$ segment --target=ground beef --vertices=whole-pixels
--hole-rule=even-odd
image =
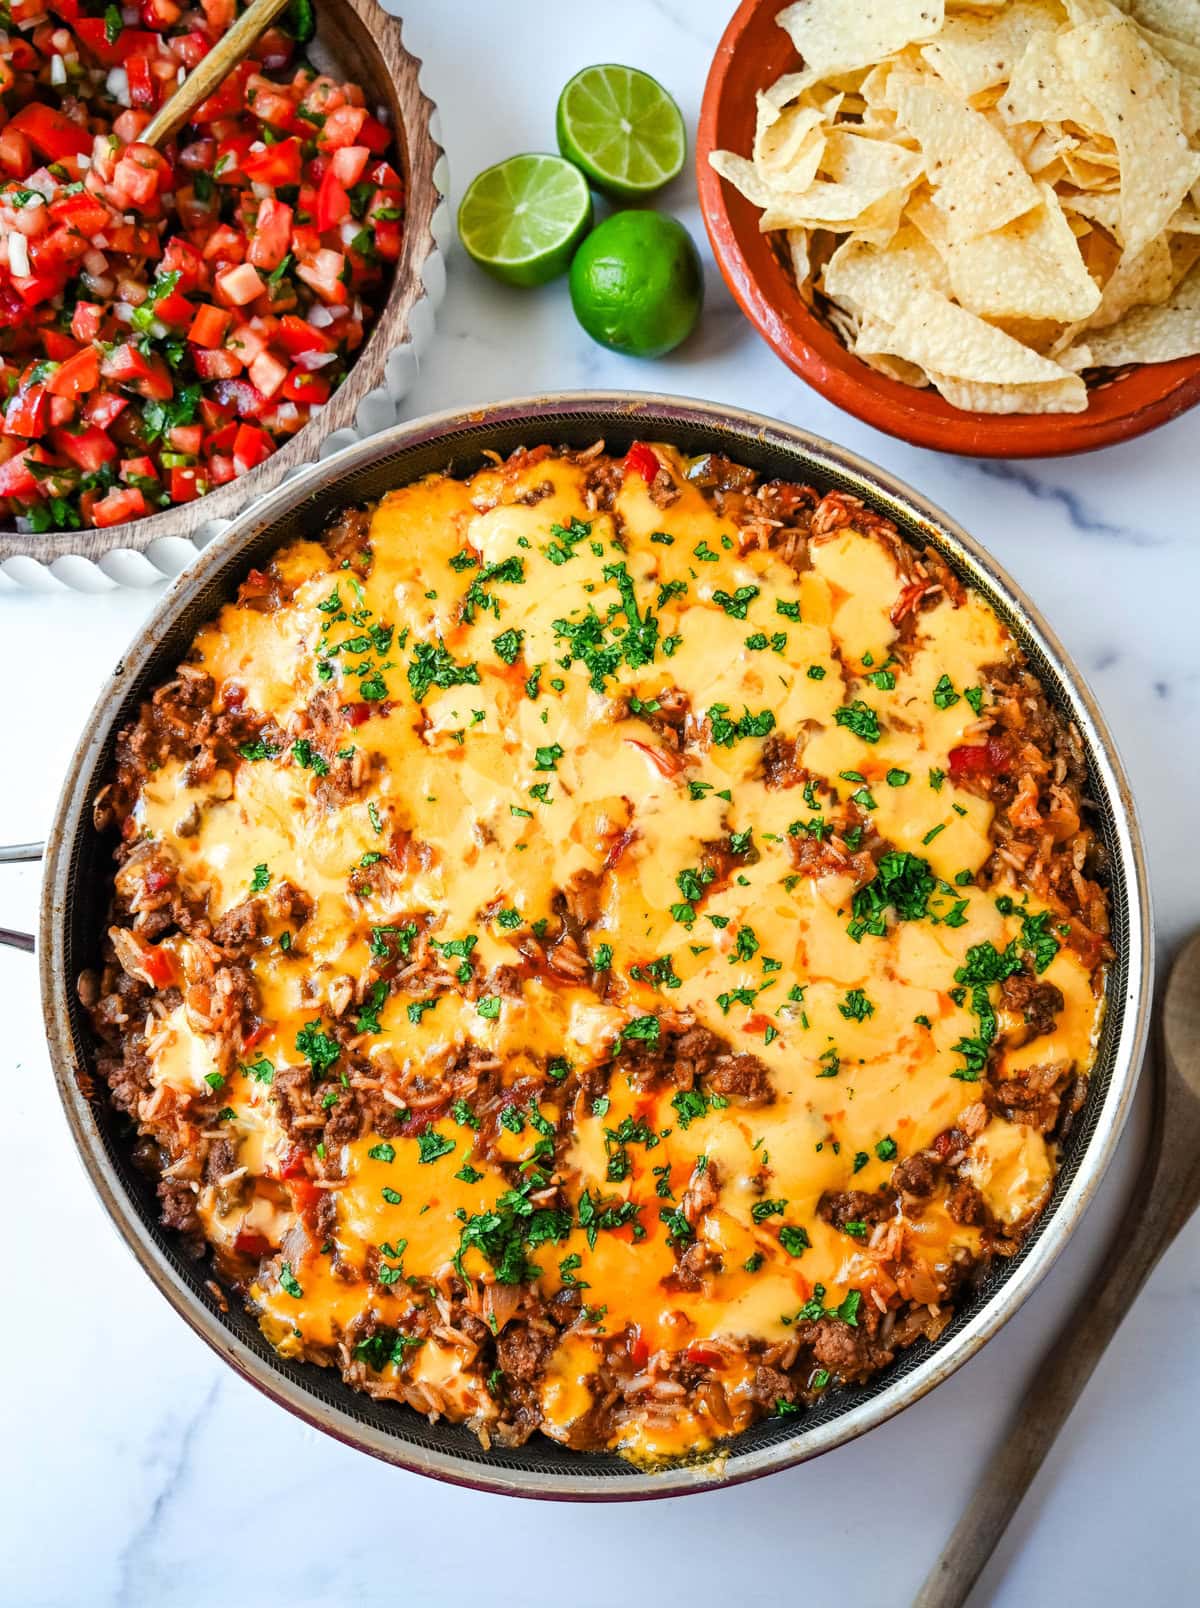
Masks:
[[[765,784],[771,788],[793,787],[802,784],[808,773],[797,761],[797,740],[774,732],[763,744],[761,760]]]
[[[290,1139],[307,1143],[315,1139],[316,1125],[309,1121],[314,1115],[313,1087],[311,1071],[306,1067],[292,1067],[279,1070],[275,1073],[271,1091],[281,1125]]]
[[[826,1191],[818,1200],[817,1213],[823,1220],[840,1230],[844,1230],[847,1224],[854,1222],[877,1223],[893,1215],[897,1198],[894,1190],[884,1188],[871,1193],[859,1190],[839,1191]]]
[[[538,1377],[547,1353],[558,1340],[557,1330],[546,1332],[532,1327],[524,1321],[516,1319],[507,1324],[496,1338],[496,1351],[499,1364],[508,1380],[525,1383]]]
[[[983,1198],[977,1187],[968,1181],[964,1180],[955,1184],[951,1189],[947,1199],[947,1211],[955,1222],[966,1225],[979,1225],[986,1221],[987,1213]]]
[[[1022,1016],[1024,1021],[1032,1030],[1026,1037],[1037,1037],[1053,1032],[1058,1014],[1063,1010],[1065,1002],[1061,990],[1052,983],[1039,981],[1025,973],[1018,973],[1004,980],[1000,991],[1002,1004],[1009,1010]]]
[[[774,1098],[769,1069],[761,1059],[749,1052],[721,1056],[704,1077],[704,1088],[709,1095],[720,1095],[749,1107],[763,1106],[772,1102]]]
[[[1071,1080],[1072,1064],[1064,1061],[1021,1068],[1006,1079],[989,1084],[987,1095],[988,1102],[1010,1121],[1018,1121],[1043,1133],[1051,1132],[1058,1121],[1063,1092]]]
[[[163,1224],[183,1235],[190,1255],[199,1255],[202,1250],[202,1224],[197,1211],[197,1196],[190,1183],[168,1179],[161,1179],[157,1188]]]
[[[751,1389],[753,1397],[760,1405],[769,1410],[774,1409],[778,1401],[793,1402],[797,1394],[797,1386],[791,1377],[780,1369],[765,1365],[759,1365],[756,1369]]]
[[[907,1196],[924,1199],[932,1195],[937,1183],[939,1169],[936,1159],[925,1152],[918,1152],[902,1162],[893,1170],[892,1181],[895,1188]]]
[[[263,902],[256,898],[250,898],[235,906],[224,914],[212,927],[212,940],[227,951],[239,951],[260,938],[265,928]]]

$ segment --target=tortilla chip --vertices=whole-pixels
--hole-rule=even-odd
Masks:
[[[790,191],[803,191],[815,180],[825,145],[824,117],[821,110],[797,104],[781,111],[761,94],[758,98],[758,117],[752,160],[756,172],[766,185]]]
[[[1124,252],[1120,261],[1105,285],[1103,295],[1087,326],[1091,329],[1102,329],[1114,325],[1133,307],[1145,304],[1158,304],[1166,301],[1174,288],[1177,278],[1172,257],[1166,237],[1159,235],[1148,241],[1138,253]]]
[[[1052,188],[1042,185],[1040,204],[999,230],[958,243],[948,240],[941,249],[949,272],[953,296],[964,308],[986,318],[1015,318],[1069,322],[1089,317],[1100,305],[1101,293],[1086,269],[1075,237]]]
[[[1066,374],[1059,380],[1023,385],[1003,385],[961,381],[949,376],[933,373],[930,378],[942,396],[955,407],[967,411],[998,415],[1068,413],[1083,412],[1087,407],[1087,389],[1082,379],[1076,374]]]
[[[1145,27],[1200,48],[1200,0],[1118,0],[1120,7]]]
[[[936,249],[911,225],[900,230],[886,249],[879,250],[855,238],[844,242],[825,265],[822,288],[827,296],[864,316],[870,316],[890,325],[896,322],[913,293],[928,289],[949,293],[949,277]]]
[[[1100,115],[1081,92],[1060,60],[1057,51],[1057,37],[1034,33],[1017,61],[1006,91],[997,103],[997,111],[1007,122],[1074,123],[1085,131],[1102,127]]]
[[[1200,268],[1194,268],[1164,305],[1137,309],[1112,328],[1089,337],[1087,345],[1095,366],[1115,367],[1131,364],[1166,362],[1200,353]]]
[[[778,13],[776,23],[787,32],[805,65],[800,76],[808,82],[871,66],[914,41],[933,38],[945,21],[943,0],[858,0],[851,6],[844,0],[799,0]]]
[[[897,318],[891,321],[890,346],[892,353],[920,366],[930,375],[943,374],[955,379],[992,384],[1017,385],[1060,380],[1064,372],[1058,364],[1036,353],[934,290],[917,289],[908,297]]]
[[[996,15],[947,18],[943,28],[933,41],[921,48],[920,55],[955,94],[966,100],[1009,81],[1015,64],[1035,34],[1054,35],[1058,20],[1049,8],[1032,0],[1014,0]]]
[[[829,227],[839,229],[849,228],[875,208],[875,221],[862,223],[863,227],[881,227],[878,203],[895,203],[893,231],[899,220],[899,209],[922,172],[920,157],[901,146],[834,127],[825,138],[820,168],[829,178],[816,180],[804,192],[773,191],[769,208],[770,224],[763,220],[760,227]]]
[[[893,79],[890,87],[900,124],[911,133],[921,147],[927,176],[933,188],[933,202],[945,212],[953,239],[962,240],[997,229],[1037,204],[1040,194],[1009,145],[984,115],[963,104],[932,81],[924,82],[911,75]]]
[[[1075,28],[1058,39],[1058,53],[1067,71],[1100,114],[1119,154],[1122,196],[1121,223],[1123,245],[1128,253],[1137,253],[1162,229],[1200,176],[1200,153],[1191,151],[1178,120],[1178,79],[1154,54],[1133,25],[1121,18]]]

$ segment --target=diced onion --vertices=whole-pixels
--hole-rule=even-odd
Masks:
[[[257,182],[252,182],[251,189],[256,199],[261,200],[273,198],[274,192],[270,186]]]
[[[314,371],[336,361],[337,353],[311,350],[297,353],[294,359],[296,366],[308,371]]]
[[[333,311],[323,304],[313,304],[307,315],[307,321],[315,327],[320,328],[327,327],[333,320]]]
[[[276,410],[276,415],[280,421],[291,422],[300,417],[300,410],[296,404],[286,401],[279,404]]]
[[[91,250],[83,257],[83,264],[86,270],[94,276],[107,274],[108,269],[107,259],[100,250]]]
[[[117,65],[109,71],[106,78],[106,88],[111,97],[124,107],[129,109],[132,105],[126,69]]]
[[[64,85],[67,81],[66,67],[61,55],[55,54],[50,57],[50,82],[55,85]]]
[[[85,272],[83,278],[86,287],[92,297],[98,300],[107,300],[113,296],[115,289],[115,281],[107,275],[92,275]]]
[[[26,237],[15,229],[8,237],[8,250],[10,271],[14,276],[25,277],[29,275],[30,267]]]
[[[85,171],[89,170],[92,164],[92,158],[88,155],[79,155],[76,159],[79,167],[81,171]]]

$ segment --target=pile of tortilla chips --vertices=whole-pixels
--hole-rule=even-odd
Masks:
[[[872,367],[914,386],[932,385],[957,408],[993,413],[1076,412],[1088,406],[1084,372],[1200,353],[1200,0],[875,0],[797,0],[777,16],[802,58],[802,67],[759,94],[753,157],[714,152],[711,165],[762,210],[762,231],[785,231],[798,286],[826,297],[828,316],[850,349]]]

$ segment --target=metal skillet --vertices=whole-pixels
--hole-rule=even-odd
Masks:
[[[171,586],[105,685],[71,761],[49,835],[37,946],[46,1031],[58,1086],[80,1156],[105,1207],[142,1268],[188,1323],[240,1374],[302,1420],[348,1444],[414,1472],[499,1493],[562,1500],[623,1500],[679,1495],[757,1477],[814,1457],[864,1433],[914,1402],[962,1365],[1015,1312],[1051,1267],[1095,1193],[1122,1131],[1140,1064],[1151,994],[1152,938],[1142,840],[1123,768],[1091,695],[1037,611],[993,559],[937,509],[877,468],[803,431],[763,417],[706,403],[636,393],[580,394],[524,398],[400,425],[309,467],[242,513]],[[88,1028],[74,991],[77,974],[95,961],[110,891],[112,846],[92,825],[92,803],[111,766],[115,736],[153,686],[169,676],[199,629],[234,592],[249,568],[265,564],[280,544],[317,532],[338,512],[430,471],[471,472],[484,453],[544,442],[586,445],[602,437],[618,453],[636,439],[666,441],[693,455],[713,450],[772,475],[851,492],[894,521],[907,539],[936,548],[1006,621],[1055,704],[1082,734],[1098,828],[1105,844],[1116,954],[1088,1102],[1067,1140],[1053,1199],[1016,1258],[996,1269],[963,1303],[937,1343],[920,1342],[865,1387],[842,1388],[804,1415],[760,1422],[705,1461],[649,1473],[611,1456],[573,1453],[537,1436],[522,1448],[482,1450],[469,1431],[351,1391],[331,1371],[279,1358],[235,1299],[225,1308],[208,1285],[209,1267],[190,1262],[158,1220],[153,1190],[132,1163],[130,1142],[94,1073]]]

